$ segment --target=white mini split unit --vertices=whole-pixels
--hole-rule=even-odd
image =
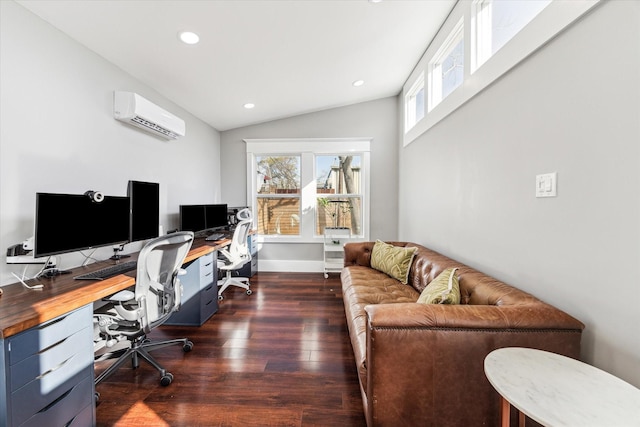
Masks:
[[[175,139],[185,135],[185,121],[177,117],[134,92],[114,91],[114,115],[115,119],[119,120],[165,138],[168,139]]]

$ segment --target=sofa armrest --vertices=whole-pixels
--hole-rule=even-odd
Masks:
[[[371,253],[375,244],[374,240],[365,242],[352,242],[344,244],[344,266],[358,265],[359,266],[371,267]],[[405,247],[408,243],[406,242],[394,242],[390,241],[386,242],[395,246]]]
[[[352,242],[344,244],[344,266],[356,265],[361,266],[370,267],[371,253],[375,242]]]
[[[368,317],[366,336],[367,366],[366,393],[369,401],[367,417],[374,426],[418,425],[436,427],[475,425],[480,418],[490,425],[499,425],[499,397],[484,375],[484,358],[495,349],[503,347],[527,347],[550,351],[579,359],[581,334],[584,325],[561,311],[542,303],[516,306],[445,306],[410,303],[368,305],[365,309]],[[461,396],[467,396],[464,405],[460,405]]]

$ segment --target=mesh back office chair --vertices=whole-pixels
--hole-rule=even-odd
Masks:
[[[186,338],[154,342],[146,338],[146,334],[166,321],[174,311],[179,308],[182,289],[178,276],[185,258],[191,247],[194,237],[192,232],[177,232],[150,240],[140,252],[137,263],[135,291],[125,290],[108,297],[105,305],[94,310],[94,327],[97,339],[95,347],[100,350],[101,345],[106,350],[119,348],[118,343],[128,344],[118,359],[95,379],[96,385],[113,373],[127,360],[131,358],[133,368],[139,367],[138,355],[161,372],[161,385],[166,386],[172,382],[174,376],[157,363],[148,352],[157,349],[175,344],[182,344],[185,352],[192,350],[193,343]],[[102,353],[97,350],[96,355]]]
[[[248,234],[253,221],[252,215],[250,209],[243,209],[236,214],[237,222],[229,249],[221,249],[220,252],[225,259],[219,259],[217,265],[218,269],[226,272],[225,277],[218,281],[219,290],[218,295],[219,301],[224,299],[223,292],[230,286],[236,286],[245,289],[247,295],[251,295],[252,291],[250,287],[249,279],[244,277],[232,277],[232,271],[240,268],[252,260],[247,240]]]

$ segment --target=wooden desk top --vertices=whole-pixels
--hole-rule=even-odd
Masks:
[[[71,273],[50,278],[31,279],[25,282],[30,285],[41,284],[45,287],[41,290],[31,290],[26,288],[19,283],[10,284],[2,287],[3,292],[0,296],[0,338],[6,338],[81,307],[134,285],[136,272],[135,270],[100,281],[74,280],[75,276],[97,270],[113,264],[112,260],[107,260],[72,269]],[[227,239],[215,242],[207,242],[202,239],[195,239],[190,251],[185,259],[185,263],[196,259],[230,244],[231,240]],[[131,259],[136,259],[139,253],[131,254]]]

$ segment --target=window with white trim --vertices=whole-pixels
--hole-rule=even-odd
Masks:
[[[425,110],[424,109],[425,100],[424,93],[425,95],[424,84],[424,73],[421,73],[405,97],[406,113],[406,118],[405,129],[410,129],[424,117]]]
[[[471,72],[475,71],[508,42],[540,13],[546,7],[550,4],[552,0],[475,0],[472,7],[472,15],[475,20],[475,25],[472,30],[472,36],[474,43],[474,48],[472,52],[474,59]]]
[[[266,235],[300,235],[299,221],[301,210],[301,178],[300,174],[301,164],[301,155],[255,155],[256,169],[256,208],[254,215],[257,221],[257,227],[258,233]]]
[[[324,154],[315,156],[316,174],[316,193],[317,197],[316,214],[316,235],[323,235],[325,227],[344,227],[349,228],[353,236],[360,236],[362,227],[362,202],[363,198],[361,190],[362,155],[351,154]]]
[[[405,130],[402,145],[407,145],[491,84],[598,4],[601,0],[468,0],[458,1],[405,83],[402,95]]]
[[[429,112],[464,82],[464,76],[464,20],[461,19],[435,55],[429,65]]]
[[[247,199],[253,211],[259,237],[262,241],[287,242],[313,242],[321,239],[325,227],[348,227],[354,237],[369,238],[369,187],[370,139],[351,138],[339,139],[323,139],[246,139],[247,148]]]

